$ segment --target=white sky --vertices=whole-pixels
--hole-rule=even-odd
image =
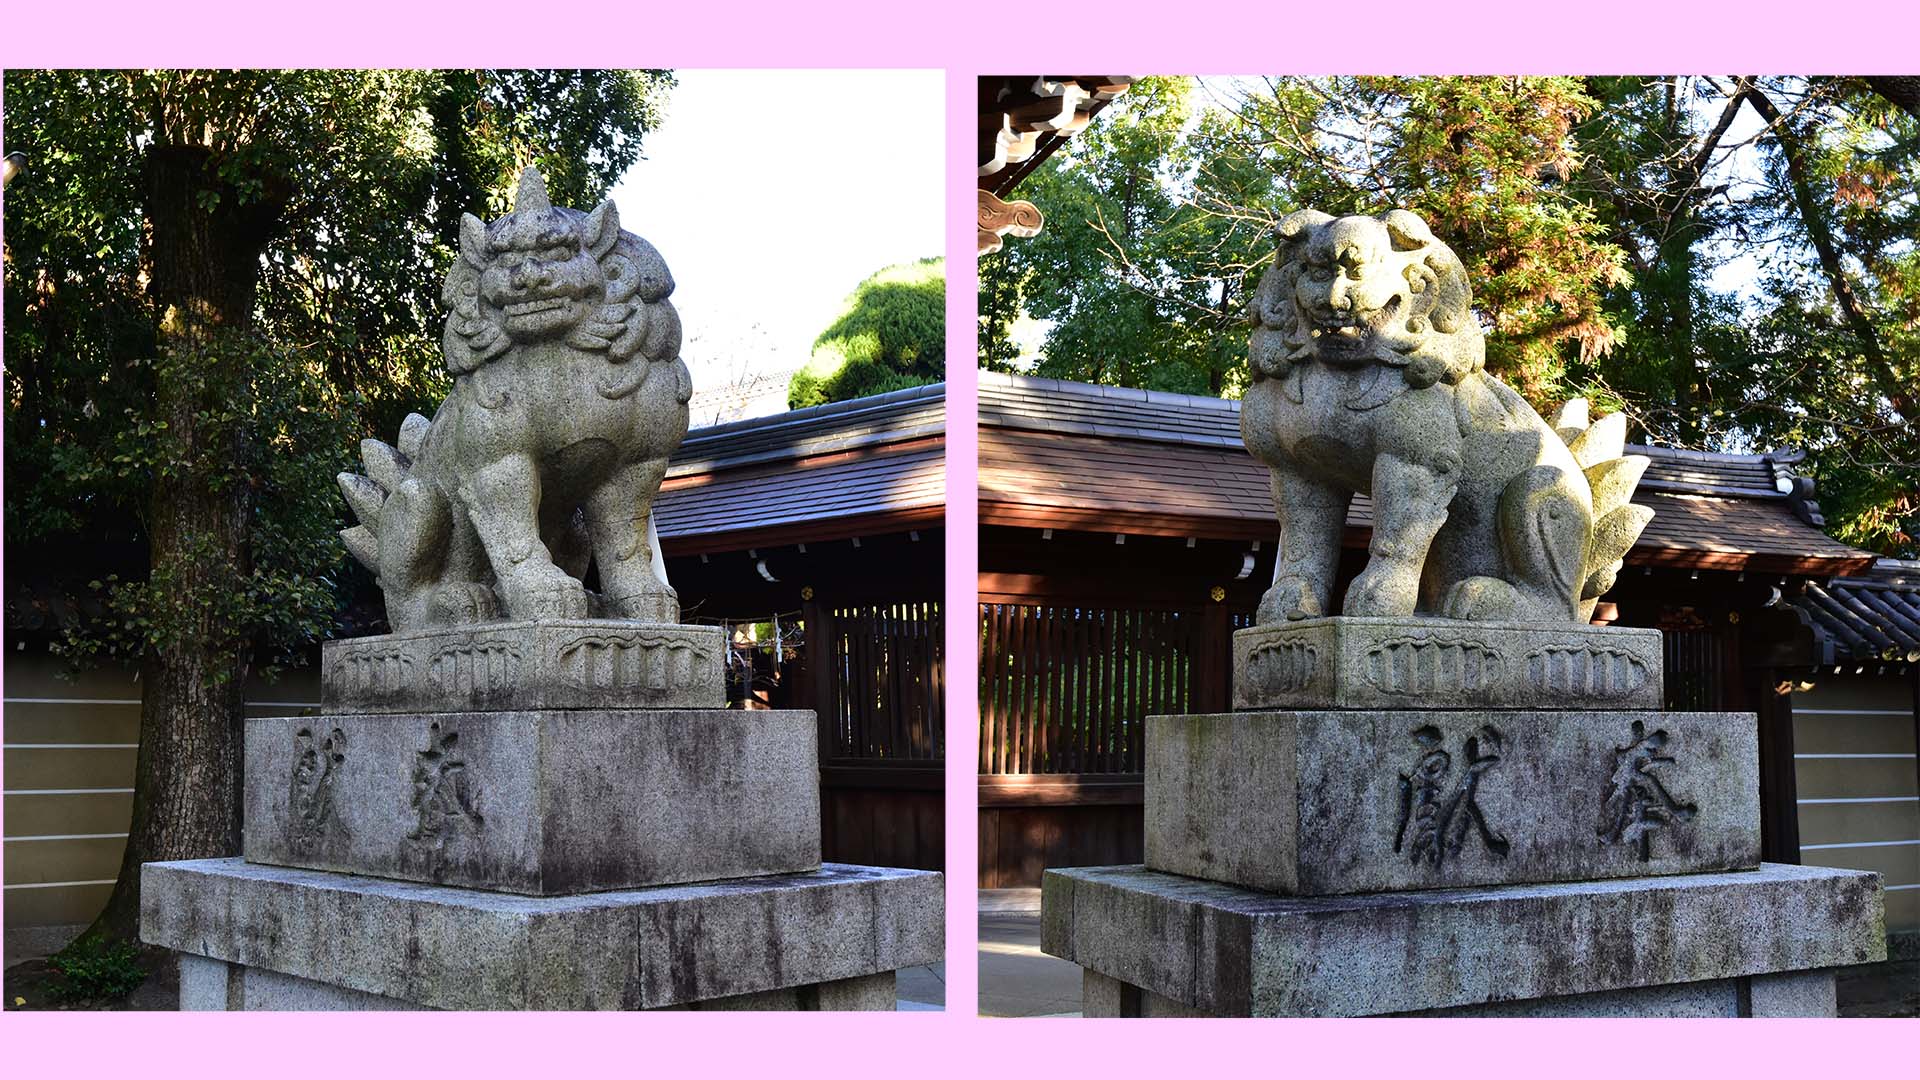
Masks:
[[[687,340],[683,353],[700,387],[753,374],[797,368],[857,282],[885,266],[944,253],[944,75],[935,71],[681,70],[669,100],[666,122],[643,140],[645,159],[635,164],[611,191],[625,228],[651,241],[676,278],[675,306],[681,313]]]

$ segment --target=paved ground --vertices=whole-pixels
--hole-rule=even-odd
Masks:
[[[1081,976],[1078,966],[1040,953],[1039,889],[981,891],[980,896],[979,931],[979,1015],[999,1017],[1078,1015],[1081,1008]]]
[[[940,964],[902,969],[898,976],[897,985],[898,1011],[939,1011],[945,1008],[946,991],[945,964]]]

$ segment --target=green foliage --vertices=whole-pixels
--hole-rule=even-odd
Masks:
[[[1272,225],[1302,206],[1342,215],[1405,207],[1422,215],[1465,261],[1488,338],[1488,366],[1544,411],[1575,394],[1630,416],[1640,440],[1724,452],[1805,449],[1837,537],[1894,555],[1920,547],[1920,124],[1855,79],[1698,77],[1658,78],[1333,77],[1216,80],[1144,79],[1030,175],[1015,194],[1046,214],[1046,230],[981,259],[981,366],[1085,381],[1233,396],[1244,386],[1245,295],[1272,255]],[[1037,359],[1026,359],[1014,334],[1031,318],[1046,330]]]
[[[125,998],[144,982],[148,973],[141,965],[139,947],[133,942],[89,934],[81,937],[51,958],[49,964],[56,977],[48,985],[48,994],[58,1001],[73,1002],[115,1000]]]
[[[789,408],[800,408],[938,382],[944,378],[945,290],[944,259],[931,258],[884,268],[861,282],[847,299],[840,315],[816,340],[810,362],[793,376],[789,389]]]
[[[284,654],[330,629],[343,598],[342,508],[332,482],[363,436],[391,439],[407,411],[430,412],[447,387],[439,355],[441,281],[455,254],[460,213],[498,214],[521,165],[540,163],[556,202],[591,205],[638,158],[641,137],[661,120],[673,77],[665,72],[391,71],[14,71],[5,72],[8,145],[28,155],[28,170],[7,188],[5,291],[5,521],[11,561],[63,576],[89,618],[61,645],[73,661],[148,655],[210,615],[239,641]],[[224,331],[162,334],[162,319],[202,317],[155,293],[169,268],[154,266],[151,208],[159,155],[195,154],[199,208],[224,223],[258,221],[258,264],[230,268],[243,286],[253,273],[250,315]],[[213,576],[147,565],[156,489],[176,476],[207,496],[244,489],[249,508],[242,550],[212,550],[212,537],[184,536],[182,565],[220,568]],[[163,412],[162,388],[185,410]]]

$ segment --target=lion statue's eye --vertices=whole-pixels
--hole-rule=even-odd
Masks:
[[[546,261],[555,262],[564,261],[570,259],[574,253],[572,249],[560,245],[547,250],[542,256]]]

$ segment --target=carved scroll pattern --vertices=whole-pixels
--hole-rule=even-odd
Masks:
[[[1249,656],[1247,667],[1250,684],[1263,692],[1291,692],[1305,688],[1313,679],[1319,658],[1317,650],[1307,643],[1298,641],[1280,641],[1256,646]]]
[[[1497,685],[1503,676],[1504,667],[1499,657],[1483,645],[1473,642],[1411,636],[1384,641],[1368,650],[1362,666],[1366,677],[1376,688],[1393,693],[1447,693],[1480,692]]]
[[[499,639],[483,639],[444,647],[433,655],[428,666],[429,686],[433,692],[460,696],[501,692],[512,688],[520,679],[522,654],[518,645],[511,641]]]
[[[559,671],[568,685],[580,690],[647,689],[659,691],[691,689],[701,684],[709,665],[705,651],[683,639],[640,634],[626,635],[609,634],[583,637],[567,643],[559,652]]]
[[[1626,696],[1641,687],[1649,676],[1645,660],[1630,652],[1611,648],[1587,646],[1549,646],[1529,653],[1525,662],[1526,677],[1529,683],[1557,694],[1604,698]]]

